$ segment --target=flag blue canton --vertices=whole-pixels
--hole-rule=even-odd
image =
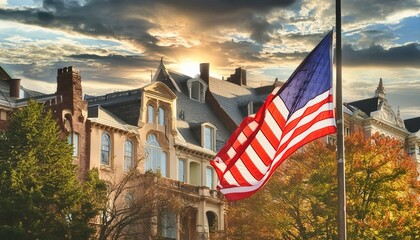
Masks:
[[[332,71],[331,69],[332,63],[330,46],[332,45],[332,30],[306,58],[289,78],[289,79],[279,91],[279,95],[283,100],[289,111],[289,116],[293,114],[297,110],[305,106],[308,101],[312,99],[331,88]]]

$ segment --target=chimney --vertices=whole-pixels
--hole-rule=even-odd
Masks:
[[[228,81],[232,83],[236,84],[240,86],[245,85],[247,85],[246,70],[241,67],[235,69],[235,73],[230,75],[231,76],[227,78],[227,82]]]
[[[68,66],[70,67],[65,67],[57,70],[57,90],[56,94],[62,96],[62,99],[65,106],[70,109],[80,108],[82,100],[82,89],[80,71],[74,70],[72,66]]]
[[[246,86],[247,84],[246,70],[241,68],[241,84]]]
[[[200,78],[204,81],[209,85],[209,63],[200,63]]]
[[[9,96],[12,98],[16,98],[16,99],[20,97],[20,83],[21,79],[10,79],[9,81],[8,79],[9,85]]]

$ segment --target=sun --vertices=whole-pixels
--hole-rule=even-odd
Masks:
[[[199,64],[198,62],[190,61],[185,61],[178,65],[177,68],[178,69],[180,73],[184,74],[193,78],[199,74]]]

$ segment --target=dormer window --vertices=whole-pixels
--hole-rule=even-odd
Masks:
[[[187,83],[189,91],[189,98],[200,102],[204,102],[205,100],[205,93],[207,89],[207,84],[205,84],[202,80],[198,79],[190,79]]]
[[[202,146],[207,149],[214,151],[216,151],[216,128],[214,125],[207,123],[202,125]]]

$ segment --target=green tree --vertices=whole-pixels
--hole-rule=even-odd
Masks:
[[[235,203],[230,204],[228,219],[228,232],[233,239],[242,239],[236,236],[246,229],[254,236],[263,235],[262,239],[337,239],[337,187],[335,146],[323,144],[319,142],[313,142],[305,147],[302,151],[294,154],[272,177],[264,188],[253,197],[239,204]],[[361,133],[357,133],[346,139],[346,176],[348,237],[352,239],[418,239],[420,235],[419,192],[419,182],[415,180],[418,174],[413,159],[404,153],[401,142],[390,138],[383,137],[377,134],[370,138],[365,139]],[[271,231],[268,236],[267,229],[248,223],[250,227],[243,226],[246,219],[250,219],[267,224]],[[241,212],[254,213],[242,217]]]
[[[98,207],[97,200],[105,189],[104,184],[98,179],[98,175],[93,172],[87,173],[86,181],[82,182],[77,179],[76,166],[73,165],[72,148],[65,139],[59,137],[59,129],[56,122],[52,117],[51,112],[45,110],[43,105],[30,100],[27,107],[20,108],[14,112],[8,128],[0,137],[0,239],[88,239],[95,230],[89,223],[90,219],[98,213]]]

